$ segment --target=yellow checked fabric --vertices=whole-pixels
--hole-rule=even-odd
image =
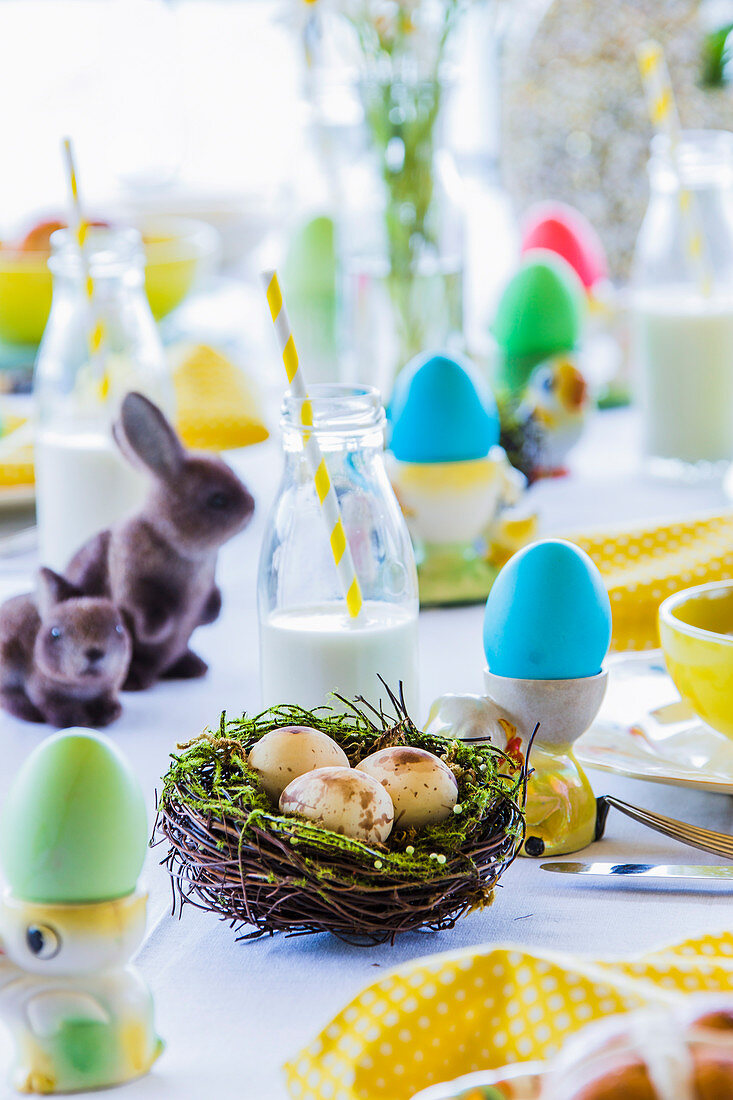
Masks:
[[[655,526],[589,534],[571,534],[566,536],[587,551],[601,571],[610,595],[613,618],[612,649],[617,651],[650,649],[658,646],[657,614],[660,603],[671,593],[706,582],[733,578],[733,511],[722,514]]]
[[[265,440],[268,436],[254,388],[243,372],[218,351],[206,345],[197,345],[177,353],[173,374],[177,412],[176,420],[178,430],[185,444],[193,448],[220,451],[242,447]]]
[[[219,451],[244,447],[268,439],[268,431],[263,421],[258,399],[253,387],[243,372],[211,347],[200,345],[183,349],[174,354],[173,375],[177,409],[176,426],[185,444],[195,449]],[[34,480],[33,446],[28,443],[8,451],[0,459],[0,489],[18,486],[33,486]],[[26,422],[23,418],[9,416],[3,422],[4,432],[7,436]]]
[[[4,453],[0,460],[0,489],[5,488],[26,487],[33,486],[35,480],[34,473],[33,448],[31,443],[26,443]],[[25,418],[14,416],[3,417],[2,424],[3,433],[0,439],[7,438],[17,429],[23,426],[26,422]]]
[[[733,933],[695,939],[630,960],[598,962],[557,954],[541,954],[510,947],[488,947],[428,957],[400,967],[363,991],[345,1007],[311,1044],[284,1067],[291,1100],[409,1100],[419,1089],[475,1071],[493,1069],[511,1063],[551,1058],[568,1035],[594,1019],[648,1005],[671,1002],[688,993],[732,991],[733,985]]]

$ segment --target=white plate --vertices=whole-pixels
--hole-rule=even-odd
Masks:
[[[666,671],[661,650],[616,657],[609,662],[609,684],[603,706],[593,726],[576,744],[576,756],[583,765],[638,779],[733,795],[733,742],[704,724],[681,699]]]

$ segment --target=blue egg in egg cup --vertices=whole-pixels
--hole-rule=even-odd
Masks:
[[[415,358],[399,375],[390,404],[391,441],[387,459],[387,469],[415,546],[421,605],[476,602],[485,599],[496,576],[496,567],[488,560],[492,534],[502,510],[518,501],[526,481],[510,464],[499,441],[499,418],[495,400],[488,386],[465,359],[449,353],[426,353]]]
[[[522,549],[500,571],[487,601],[484,623],[484,647],[488,664],[483,676],[486,695],[514,725],[525,747],[538,725],[530,757],[533,772],[528,783],[526,815],[527,829],[522,854],[537,856],[562,855],[584,848],[594,840],[596,825],[596,800],[588,779],[575,758],[572,746],[593,722],[602,703],[607,685],[607,671],[602,667],[611,639],[611,606],[598,569],[582,549],[564,540],[543,540]]]

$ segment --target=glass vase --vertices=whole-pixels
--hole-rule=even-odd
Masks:
[[[440,120],[446,91],[441,79],[412,81],[389,77],[362,79],[357,86],[363,113],[363,140],[361,154],[348,166],[344,190],[343,275],[345,338],[353,381],[375,385],[387,400],[396,374],[416,354],[430,347],[460,347],[463,324],[463,287],[464,247],[460,181],[449,152],[442,146]]]

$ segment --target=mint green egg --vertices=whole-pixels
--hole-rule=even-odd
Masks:
[[[283,269],[283,285],[288,297],[292,294],[301,294],[311,297],[336,295],[337,265],[334,219],[321,214],[305,222],[294,231],[289,246]]]
[[[148,838],[145,803],[139,783],[128,761],[110,739],[82,727],[63,731],[46,739],[30,754],[14,779],[0,819],[0,862],[13,896],[26,901],[46,904],[99,902],[124,896],[134,891],[144,862]]]

